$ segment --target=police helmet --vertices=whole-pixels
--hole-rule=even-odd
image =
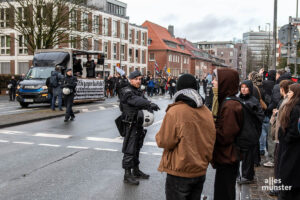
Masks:
[[[147,110],[142,110],[138,112],[138,124],[144,126],[142,127],[147,127],[153,124],[154,120],[154,114],[150,112]]]
[[[174,83],[172,83],[172,86],[175,87],[177,85]]]
[[[62,89],[64,90],[62,91],[64,95],[69,95],[71,92],[69,88],[66,87]]]
[[[147,88],[143,85],[141,85],[141,90],[145,90]]]

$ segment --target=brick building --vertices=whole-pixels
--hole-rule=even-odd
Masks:
[[[93,50],[103,52],[106,56],[104,67],[106,75],[115,73],[115,66],[120,63],[127,74],[135,69],[138,69],[145,74],[147,70],[148,44],[148,32],[147,28],[129,23],[129,19],[126,15],[127,4],[116,0],[88,0],[86,5],[80,7],[72,13],[70,13],[69,20],[69,25],[75,25],[75,29],[71,35],[65,34],[72,42],[76,38],[76,42],[65,43],[56,46],[53,48],[68,48],[86,50]],[[10,8],[5,8],[5,3],[1,3],[2,7],[0,11],[0,74],[17,74],[26,73],[32,64],[33,52],[29,51],[23,36],[13,29],[15,19],[12,20],[7,17]],[[102,74],[104,70],[102,66],[96,65],[96,72]],[[82,56],[83,66],[87,59]],[[13,4],[18,7],[17,3]]]
[[[185,49],[183,45],[174,37],[173,27],[170,25],[169,30],[161,26],[151,22],[146,21],[141,25],[148,29],[149,41],[148,52],[149,57],[148,66],[148,73],[154,74],[154,68],[155,62],[157,63],[160,71],[164,71],[165,68],[170,68],[170,71],[173,76],[177,76],[182,73],[191,73],[191,53]]]

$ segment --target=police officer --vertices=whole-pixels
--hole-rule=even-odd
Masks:
[[[75,116],[72,109],[75,92],[75,90],[77,83],[77,79],[74,75],[73,77],[72,69],[68,68],[66,72],[66,76],[65,78],[62,86],[63,88],[64,99],[66,107],[66,111],[65,118],[64,122],[67,122],[71,116],[71,119],[69,120],[73,121],[75,117]]]
[[[148,179],[150,176],[142,172],[139,168],[139,154],[143,144],[146,133],[146,129],[143,128],[142,124],[139,123],[137,118],[138,114],[142,110],[148,110],[151,112],[159,110],[159,108],[156,104],[152,103],[144,97],[143,93],[140,89],[142,76],[139,71],[135,71],[130,74],[129,79],[130,84],[120,90],[120,109],[122,112],[122,117],[124,124],[123,134],[124,138],[123,146],[122,151],[124,155],[122,163],[122,167],[125,169],[124,182],[130,184],[134,185],[138,185],[139,183],[136,178]]]

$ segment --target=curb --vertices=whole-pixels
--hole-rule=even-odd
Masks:
[[[9,124],[0,125],[0,129],[3,128],[5,128],[15,126],[31,123],[41,121],[55,118],[65,116],[65,113],[62,113],[64,114],[60,114],[51,116],[41,117],[43,118],[31,119],[17,122],[7,123]],[[76,114],[81,113],[79,112],[81,111],[77,110],[73,112],[75,113],[73,114]]]

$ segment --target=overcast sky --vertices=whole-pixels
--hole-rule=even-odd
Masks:
[[[167,28],[169,24],[174,25],[176,36],[186,38],[194,42],[199,41],[232,40],[233,38],[242,39],[242,34],[250,30],[257,31],[260,25],[262,30],[269,26],[265,23],[271,23],[271,31],[273,28],[273,22],[274,0],[120,0],[127,3],[127,14],[130,18],[130,23],[141,24],[146,20],[159,24]],[[287,24],[289,15],[290,16],[296,17],[296,0],[278,0],[278,27]]]

